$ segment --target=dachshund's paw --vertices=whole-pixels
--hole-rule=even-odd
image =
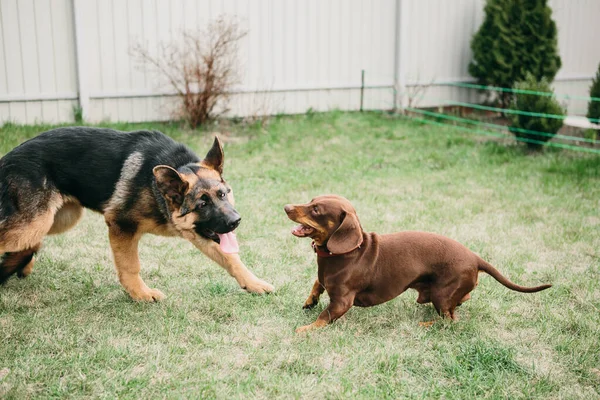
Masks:
[[[318,299],[312,296],[310,296],[305,302],[302,308],[306,310],[314,308],[318,303]]]
[[[303,326],[296,329],[295,332],[298,333],[303,333],[308,331],[314,329],[313,323],[309,325]]]

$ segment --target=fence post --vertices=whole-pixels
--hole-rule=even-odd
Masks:
[[[363,112],[363,105],[364,95],[365,77],[365,73],[364,69],[362,70],[361,71],[361,79],[360,98],[360,112]]]
[[[79,106],[81,109],[83,120],[86,120],[89,114],[89,92],[87,86],[87,80],[85,60],[86,59],[84,33],[85,32],[83,18],[83,4],[84,0],[72,0],[73,29],[75,42],[75,53],[74,51],[77,75],[77,87]]]
[[[394,113],[406,107],[406,80],[407,58],[408,22],[408,13],[406,9],[406,0],[396,0],[395,27],[395,43],[394,66]]]

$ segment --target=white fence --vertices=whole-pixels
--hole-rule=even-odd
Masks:
[[[483,0],[15,0],[0,0],[0,123],[7,121],[22,123],[73,121],[73,106],[82,105],[88,121],[143,121],[168,119],[173,98],[148,70],[140,69],[129,54],[132,44],[140,42],[152,48],[175,37],[184,29],[202,28],[211,20],[222,14],[238,16],[248,31],[241,45],[240,64],[243,79],[232,100],[232,115],[264,113],[301,113],[310,108],[317,110],[339,109],[354,110],[360,107],[361,70],[365,70],[366,83],[364,107],[368,109],[391,109],[395,103],[394,88],[434,82],[419,106],[439,104],[445,100],[474,100],[476,95],[472,90],[443,86],[449,82],[472,81],[466,70],[471,57],[470,40],[483,18]],[[563,65],[554,82],[557,93],[585,96],[600,59],[600,0],[550,0],[559,31],[559,45]],[[570,101],[570,113],[585,113],[585,102]]]

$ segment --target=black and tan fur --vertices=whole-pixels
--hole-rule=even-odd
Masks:
[[[71,228],[79,221],[85,208],[103,213],[108,228],[109,238],[119,279],[125,289],[134,300],[157,301],[164,297],[163,293],[146,285],[140,276],[140,262],[138,256],[138,242],[144,233],[183,237],[224,268],[235,278],[241,287],[251,292],[260,293],[273,291],[271,285],[255,277],[244,265],[237,254],[227,254],[220,249],[216,232],[223,234],[235,230],[241,218],[233,207],[234,201],[230,186],[222,178],[224,156],[221,144],[217,137],[205,158],[201,160],[188,148],[157,131],[121,132],[109,129],[82,127],[70,127],[47,131],[15,148],[0,160],[0,252],[3,256],[0,265],[0,283],[15,274],[23,278],[31,273],[35,255],[46,235],[62,233]]]

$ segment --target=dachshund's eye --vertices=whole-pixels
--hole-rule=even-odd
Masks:
[[[202,201],[198,203],[197,208],[199,209],[205,207],[207,203],[206,201]]]
[[[225,198],[226,194],[225,192],[219,192],[219,196],[221,199]]]
[[[319,211],[318,212],[318,207],[316,206],[314,206],[312,210],[313,214],[318,215]]]

